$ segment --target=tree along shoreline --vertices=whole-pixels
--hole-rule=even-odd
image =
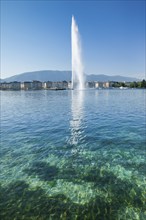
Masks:
[[[146,80],[142,79],[144,80],[140,81],[136,82],[137,81],[131,82],[126,83],[128,82],[114,82],[112,85],[112,87],[117,88],[123,87],[134,88],[146,88]]]

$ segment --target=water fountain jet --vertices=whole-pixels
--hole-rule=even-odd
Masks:
[[[84,77],[83,66],[81,52],[81,45],[79,32],[78,27],[75,21],[74,16],[72,16],[71,36],[72,58],[72,89],[76,89],[83,90],[85,86],[85,81]]]

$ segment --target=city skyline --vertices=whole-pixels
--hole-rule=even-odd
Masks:
[[[74,15],[80,31],[82,41],[84,68],[84,73],[93,74],[122,75],[131,77],[144,78],[145,74],[145,1],[83,1],[78,2],[54,1],[19,1],[1,1],[1,79],[25,72],[47,69],[58,70],[71,70],[71,17]]]

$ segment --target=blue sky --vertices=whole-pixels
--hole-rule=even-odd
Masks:
[[[129,76],[143,78],[145,74],[145,1],[138,0],[120,1],[45,1],[36,1],[1,1],[1,78],[3,78],[28,71],[43,70],[47,69],[54,70],[71,70],[71,17],[74,15],[79,28],[82,41],[84,68],[84,71],[89,74],[96,74],[119,75]]]

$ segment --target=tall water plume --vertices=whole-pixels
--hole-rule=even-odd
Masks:
[[[80,90],[84,89],[85,84],[83,68],[81,53],[81,45],[79,32],[78,27],[75,21],[74,16],[72,16],[71,36],[72,46],[72,88],[75,89],[75,88]]]

